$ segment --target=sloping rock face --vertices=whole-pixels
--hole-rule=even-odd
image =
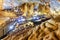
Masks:
[[[2,8],[3,4],[2,6],[3,3],[3,0],[0,0],[0,10],[4,9]]]
[[[52,19],[49,20],[44,22],[39,25],[38,25],[31,27],[33,26],[28,26],[24,27],[27,29],[23,29],[21,32],[21,30],[17,32],[11,34],[4,38],[2,39],[5,40],[60,40],[60,25],[59,27],[60,23],[55,21]]]

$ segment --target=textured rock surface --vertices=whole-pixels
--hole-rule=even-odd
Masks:
[[[60,30],[59,32],[60,28],[59,25],[60,23],[55,22],[55,21],[51,19],[47,21],[42,23],[41,24],[27,29],[20,31],[16,32],[13,34],[11,34],[4,38],[3,40],[60,40]]]

